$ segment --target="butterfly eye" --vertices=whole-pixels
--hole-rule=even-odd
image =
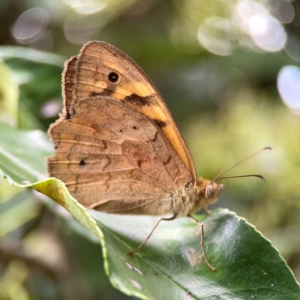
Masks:
[[[215,190],[211,184],[210,184],[206,186],[205,190],[205,194],[206,198],[212,198],[214,196]]]
[[[108,80],[111,82],[116,83],[119,79],[119,75],[115,72],[110,72],[108,75]]]

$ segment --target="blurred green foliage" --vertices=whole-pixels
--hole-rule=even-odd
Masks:
[[[233,175],[255,173],[261,173],[266,179],[265,185],[255,178],[228,180],[220,201],[213,207],[227,207],[254,224],[276,246],[300,281],[300,210],[299,155],[300,118],[281,101],[277,87],[278,73],[286,65],[299,66],[299,57],[294,49],[299,49],[299,7],[297,2],[282,1],[250,1],[270,12],[274,20],[279,20],[286,35],[285,46],[277,51],[265,50],[246,29],[242,30],[236,20],[236,14],[247,1],[189,1],[179,0],[157,1],[153,0],[127,1],[33,1],[4,0],[0,4],[0,13],[2,24],[0,34],[0,56],[6,64],[1,63],[1,86],[11,86],[8,96],[1,93],[0,112],[1,120],[25,129],[41,129],[45,131],[56,118],[62,107],[60,82],[64,59],[77,54],[83,43],[93,39],[102,40],[113,44],[129,55],[145,70],[161,91],[194,157],[198,174],[211,179],[224,169],[263,146],[273,146],[272,152],[266,152],[231,171]],[[0,178],[0,286],[8,282],[14,285],[8,299],[130,299],[112,288],[104,274],[101,253],[98,246],[84,239],[68,225],[68,216],[49,208],[42,195],[13,187]],[[287,22],[283,16],[292,16],[292,8],[295,14]],[[31,48],[29,52],[19,46]],[[34,19],[34,12],[40,17]],[[19,103],[15,102],[19,93]]]

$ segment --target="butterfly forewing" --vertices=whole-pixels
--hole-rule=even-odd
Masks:
[[[76,79],[75,90],[76,98],[80,99],[84,99],[95,96],[110,96],[117,100],[122,101],[150,118],[161,128],[164,134],[171,144],[173,148],[192,175],[195,182],[196,176],[194,164],[190,153],[169,111],[160,94],[152,82],[148,77],[134,61],[121,51],[111,45],[101,42],[94,41],[86,44],[82,49],[76,63]],[[117,83],[109,81],[109,75],[114,71],[118,77]]]

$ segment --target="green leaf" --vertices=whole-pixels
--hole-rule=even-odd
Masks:
[[[19,84],[20,92],[19,115],[19,127],[29,129],[40,128],[44,129],[48,128],[49,123],[53,122],[60,110],[61,102],[61,76],[63,64],[66,58],[52,53],[40,51],[24,47],[16,47],[0,46],[0,56],[11,69],[11,75],[15,83]],[[15,110],[19,107],[11,103]],[[46,109],[52,106],[52,109]]]
[[[0,167],[4,175],[11,183],[20,186],[30,186],[47,195],[64,207],[81,223],[97,236],[102,245],[106,271],[113,285],[125,293],[146,299],[285,299],[300,299],[300,293],[299,286],[290,270],[276,249],[251,225],[241,218],[225,209],[217,210],[207,217],[197,216],[199,220],[203,221],[205,230],[205,248],[209,261],[216,267],[217,271],[212,273],[203,260],[200,244],[200,226],[191,222],[186,218],[182,218],[168,222],[164,221],[160,224],[144,247],[134,256],[128,256],[127,252],[133,250],[148,235],[158,218],[146,216],[127,216],[113,215],[87,210],[72,197],[61,181],[52,178],[37,182],[33,182],[40,179],[40,174],[45,174],[45,156],[51,152],[51,147],[47,141],[47,137],[42,133],[15,130],[5,125],[0,125]],[[30,180],[31,184],[25,184],[23,180]],[[9,148],[11,155],[6,155]]]
[[[9,183],[22,187],[32,185],[30,184],[43,179],[47,176],[45,165],[45,157],[51,155],[53,147],[48,138],[42,131],[36,130],[32,131],[20,130],[15,129],[6,124],[0,123],[0,172]]]
[[[135,290],[145,294],[149,299],[300,299],[299,287],[290,270],[280,255],[265,238],[243,219],[225,209],[215,211],[204,220],[205,236],[205,247],[209,261],[217,268],[217,272],[212,272],[201,258],[199,227],[185,218],[160,224],[153,235],[141,251],[135,257],[130,257],[123,254],[133,249],[147,236],[154,224],[154,218],[146,217],[110,216],[106,214],[92,212],[93,216],[98,215],[98,223],[104,234],[108,256],[108,262],[112,279],[124,290]]]
[[[62,56],[48,52],[40,51],[38,50],[25,47],[7,46],[1,46],[0,49],[0,58],[2,58],[6,60],[15,58],[23,60],[28,60],[33,62],[47,64],[56,66],[61,68],[65,60]]]

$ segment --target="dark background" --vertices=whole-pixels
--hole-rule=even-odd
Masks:
[[[221,171],[253,152],[265,146],[272,146],[273,151],[267,151],[237,167],[228,174],[236,175],[258,173],[266,178],[266,184],[254,178],[228,180],[219,201],[211,208],[226,207],[248,220],[270,240],[283,256],[299,281],[300,277],[300,112],[300,7],[297,2],[283,1],[205,1],[195,0],[85,1],[81,0],[19,1],[1,0],[0,5],[0,44],[5,51],[14,51],[9,46],[20,46],[61,55],[51,57],[57,64],[49,66],[37,52],[31,52],[28,61],[9,59],[7,63],[20,89],[18,124],[20,128],[46,130],[56,118],[62,107],[60,84],[63,61],[78,53],[84,43],[91,40],[101,40],[115,45],[135,60],[146,72],[157,85],[169,107],[193,155],[199,176],[213,178]],[[46,206],[37,193],[13,187],[0,179],[0,288],[10,283],[19,287],[11,299],[130,299],[113,288],[104,272],[100,246],[81,237],[69,224],[68,216],[62,211],[54,212]],[[30,60],[43,62],[46,66],[33,68]],[[23,49],[17,49],[18,56],[22,57]]]

